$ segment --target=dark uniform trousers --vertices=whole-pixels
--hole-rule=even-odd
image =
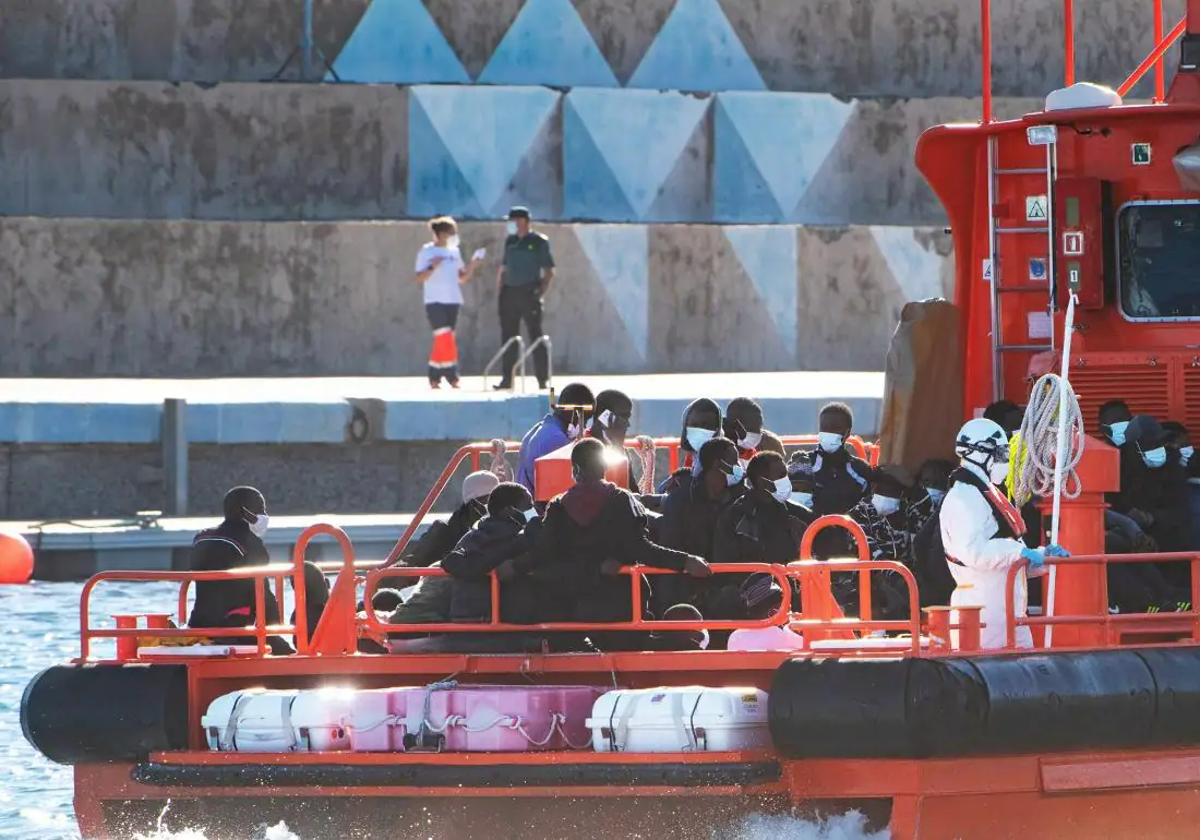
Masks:
[[[521,322],[523,319],[530,342],[535,341],[543,334],[542,322],[543,308],[539,285],[534,283],[521,286],[503,285],[500,293],[499,308],[502,341],[507,341],[520,333]],[[539,385],[544,388],[549,380],[548,357],[546,346],[542,344],[533,350],[534,366]],[[502,384],[509,387],[512,383],[513,369],[519,359],[519,352],[515,343],[507,348],[504,355]]]

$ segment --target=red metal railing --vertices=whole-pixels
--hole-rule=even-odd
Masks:
[[[1187,622],[1190,626],[1193,641],[1200,642],[1200,553],[1176,553],[1113,555],[1084,555],[1065,558],[1046,558],[1046,566],[1100,566],[1101,613],[1096,615],[1036,616],[1016,617],[1011,593],[1005,601],[1006,647],[1016,649],[1016,627],[1083,626],[1098,626],[1103,630],[1105,647],[1119,643],[1117,628],[1162,625],[1166,622]],[[1107,575],[1107,564],[1181,562],[1188,562],[1191,567],[1191,610],[1186,612],[1110,614],[1108,610],[1109,598]],[[1013,591],[1016,575],[1028,568],[1028,561],[1023,560],[1008,569],[1006,586],[1009,593]]]
[[[1157,46],[1129,77],[1120,85],[1117,91],[1122,97],[1126,96],[1151,68],[1155,68],[1155,101],[1162,102],[1165,98],[1165,75],[1164,58],[1166,53],[1187,30],[1187,13],[1169,33],[1163,36],[1163,0],[1153,0],[1153,24]],[[980,0],[982,72],[982,120],[985,125],[993,122],[992,57],[991,0]],[[1076,77],[1075,66],[1074,0],[1063,0],[1065,79],[1066,86],[1074,85]]]
[[[457,450],[439,476],[403,533],[384,561],[378,566],[385,568],[393,566],[397,563],[421,524],[461,465],[469,458],[472,472],[480,469],[481,456],[494,452],[493,444],[480,442],[466,445]],[[852,436],[846,441],[856,456],[877,467],[881,451],[876,443],[868,443],[858,436]],[[677,438],[658,438],[653,441],[654,450],[666,450],[668,454],[668,472],[674,472],[679,466],[681,441]],[[782,443],[786,446],[817,446],[818,440],[816,435],[781,436]],[[520,454],[520,442],[504,441],[505,454]],[[626,448],[639,452],[643,449],[640,442],[630,438],[626,443]]]

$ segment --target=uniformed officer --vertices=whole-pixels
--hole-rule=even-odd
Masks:
[[[531,229],[529,209],[517,205],[509,211],[503,260],[497,276],[502,341],[506,341],[519,334],[523,319],[531,342],[542,336],[543,298],[553,279],[554,262],[548,237]],[[505,350],[502,380],[496,387],[497,391],[511,389],[513,370],[518,360],[518,348],[514,345]],[[549,368],[546,346],[540,344],[533,352],[535,371],[541,389],[548,388]]]

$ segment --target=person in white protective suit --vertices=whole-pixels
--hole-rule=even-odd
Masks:
[[[1007,479],[1009,464],[1009,442],[1004,430],[992,420],[980,418],[966,422],[957,436],[956,449],[962,465],[951,475],[951,485],[944,499],[940,515],[942,541],[950,571],[956,583],[950,606],[981,606],[981,647],[987,650],[1006,646],[1006,579],[1011,567],[1023,559],[1029,560],[1029,575],[1043,574],[1046,556],[1061,557],[1070,556],[1061,547],[1053,546],[1043,549],[1028,549],[1020,538],[1025,534],[1025,527],[1021,514],[999,487]],[[1027,582],[1024,574],[1017,573],[1012,594],[1015,615],[1025,617],[1027,605]],[[1033,647],[1029,627],[1017,627],[1016,638],[1017,647]],[[957,632],[952,632],[952,645],[958,646]]]

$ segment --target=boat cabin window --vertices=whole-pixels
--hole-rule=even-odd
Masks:
[[[1120,306],[1125,317],[1132,320],[1151,320],[1200,319],[1200,202],[1192,201],[1130,203],[1121,209],[1118,219],[1120,282]]]

